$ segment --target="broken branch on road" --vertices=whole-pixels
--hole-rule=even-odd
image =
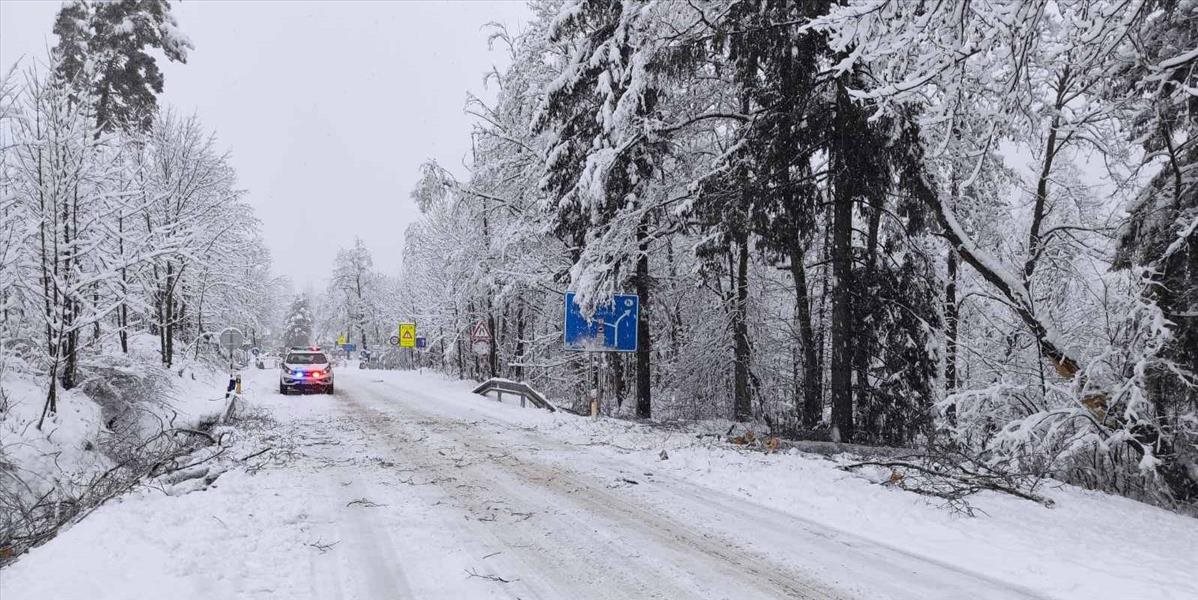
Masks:
[[[519,581],[519,579],[513,579],[509,580],[497,575],[483,574],[478,573],[475,569],[472,568],[465,571],[470,577],[474,577],[507,584],[508,583]]]
[[[315,541],[304,544],[306,545],[315,548],[322,554],[326,553],[341,542],[338,540],[328,543],[323,542],[323,541],[319,539]]]

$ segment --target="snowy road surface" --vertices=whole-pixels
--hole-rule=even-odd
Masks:
[[[336,395],[280,396],[272,388],[274,371],[252,373],[250,400],[267,419],[249,419],[243,455],[268,446],[271,450],[222,476],[213,488],[174,496],[152,491],[109,505],[4,571],[0,588],[4,600],[27,598],[322,598],[365,599],[420,598],[1017,598],[1040,597],[1015,577],[1004,581],[964,567],[952,557],[934,558],[834,528],[728,490],[671,472],[678,460],[648,463],[642,455],[621,448],[618,430],[633,426],[607,422],[608,438],[565,435],[573,428],[597,427],[590,420],[501,404],[462,392],[463,386],[430,375],[341,369]],[[73,563],[71,576],[45,577],[61,560]]]

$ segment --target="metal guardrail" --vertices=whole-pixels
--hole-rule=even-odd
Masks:
[[[520,396],[522,407],[526,406],[526,402],[531,402],[535,407],[545,409],[551,412],[556,412],[556,407],[549,403],[543,395],[525,383],[499,378],[492,378],[475,388],[473,393],[485,396],[491,392],[497,392],[497,400],[502,402],[503,394],[508,393]]]

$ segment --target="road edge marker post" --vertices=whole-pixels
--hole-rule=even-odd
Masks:
[[[228,402],[223,418],[226,422],[232,418],[236,401],[242,391],[240,373],[235,369],[233,350],[245,344],[244,333],[234,327],[227,327],[220,332],[218,339],[220,346],[227,349],[229,362],[229,379],[226,389],[225,398]]]

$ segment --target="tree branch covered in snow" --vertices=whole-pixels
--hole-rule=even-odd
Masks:
[[[493,105],[472,97],[467,108],[478,120],[465,176],[430,164],[416,193],[424,217],[408,231],[401,312],[429,326],[432,363],[460,375],[525,378],[580,409],[598,386],[605,413],[632,414],[624,401],[636,389],[638,415],[764,419],[791,436],[919,446],[945,436],[976,453],[1065,479],[1170,504],[1198,499],[1193,298],[1195,159],[1193,34],[1183,5],[1152,0],[964,1],[921,3],[866,0],[826,5],[745,0],[695,0],[683,9],[633,0],[622,2],[536,2],[531,27],[518,37],[504,32],[512,65],[488,78],[500,88]],[[646,352],[598,359],[561,348],[561,293],[578,291],[589,308],[622,291],[642,295]],[[489,356],[475,355],[465,333],[482,320],[496,336]]]

